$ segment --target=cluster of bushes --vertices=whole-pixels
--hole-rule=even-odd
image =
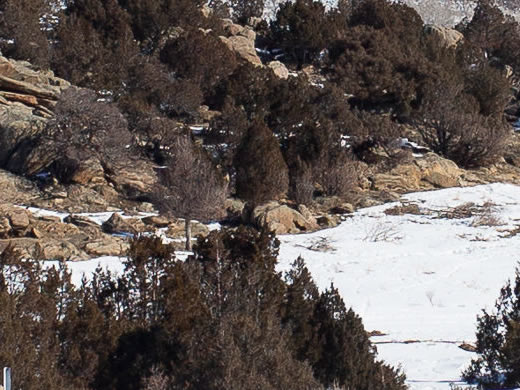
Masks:
[[[9,249],[0,258],[0,365],[12,367],[14,386],[28,390],[45,387],[55,389],[144,389],[153,390],[176,389],[312,389],[339,388],[405,390],[404,375],[379,361],[358,316],[346,307],[336,288],[331,287],[320,294],[301,258],[284,277],[275,271],[278,243],[272,234],[242,228],[235,231],[212,232],[207,238],[199,240],[193,254],[185,261],[177,261],[172,249],[157,238],[143,237],[133,240],[123,273],[119,277],[98,268],[89,280],[84,279],[80,286],[73,285],[65,264],[43,270],[38,262],[20,259]]]
[[[273,21],[256,23],[257,45],[278,53],[277,58],[296,70],[312,65],[324,81],[316,84],[303,72],[286,80],[276,77],[270,68],[254,66],[241,59],[218,38],[225,33],[220,16],[227,15],[244,22],[261,15],[263,1],[246,2],[235,0],[231,12],[222,1],[210,1],[213,12],[203,13],[203,1],[179,0],[142,1],[130,0],[84,0],[66,1],[63,10],[52,0],[1,0],[0,41],[4,54],[49,67],[59,75],[80,86],[102,92],[111,99],[125,117],[128,129],[143,144],[149,145],[148,156],[162,164],[161,152],[168,149],[166,132],[179,133],[176,123],[194,123],[202,120],[200,107],[204,105],[218,114],[212,119],[203,140],[213,159],[230,178],[230,192],[253,203],[287,196],[298,202],[310,203],[317,194],[348,196],[357,183],[360,164],[373,164],[365,149],[387,145],[401,135],[403,124],[416,130],[418,140],[433,150],[465,167],[477,167],[494,162],[500,157],[510,131],[503,112],[516,102],[507,75],[519,73],[520,35],[518,25],[485,0],[479,2],[473,19],[456,27],[465,35],[461,43],[450,46],[437,36],[425,34],[423,21],[411,7],[382,0],[340,1],[338,7],[328,10],[320,3],[312,0],[299,0],[282,4]]]

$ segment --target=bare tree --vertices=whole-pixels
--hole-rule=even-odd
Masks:
[[[222,212],[227,193],[227,183],[218,173],[205,151],[193,144],[189,135],[179,135],[168,146],[168,157],[166,166],[158,171],[160,183],[152,195],[155,204],[161,213],[185,219],[186,250],[191,250],[191,221],[195,219],[204,222],[220,217]]]

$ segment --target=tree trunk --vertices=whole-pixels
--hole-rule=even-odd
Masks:
[[[186,246],[185,244],[186,251],[190,251],[192,250],[191,239],[191,220],[187,218],[185,220],[185,230],[186,242]]]

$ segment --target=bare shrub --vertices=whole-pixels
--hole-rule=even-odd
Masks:
[[[290,190],[289,194],[290,198],[294,200],[297,204],[311,204],[313,200],[314,188],[313,178],[312,173],[312,169],[304,162],[300,158],[297,161],[295,172],[290,175]]]
[[[391,223],[386,223],[378,219],[377,222],[366,228],[366,234],[362,241],[375,242],[391,242],[399,240],[403,238],[395,225]]]
[[[346,153],[340,153],[337,155],[331,155],[327,153],[323,156],[319,157],[312,167],[314,180],[321,185],[325,193],[330,196],[338,196],[343,197],[349,194],[357,184],[360,175],[361,163],[357,161]]]
[[[310,243],[306,248],[313,251],[322,252],[335,252],[336,250],[330,241],[329,238],[325,237],[318,237],[320,238],[313,239]]]
[[[477,210],[477,206],[472,202],[468,202],[457,206],[440,211],[435,218],[446,219],[464,219],[469,218],[475,215]]]
[[[132,136],[128,130],[126,120],[114,104],[99,101],[95,92],[85,89],[70,88],[61,94],[60,98],[55,108],[55,116],[48,122],[42,142],[43,151],[47,160],[54,163],[59,178],[65,182],[69,181],[75,170],[81,162],[91,158],[97,158],[105,168],[124,161],[129,157],[128,148],[132,141]],[[59,168],[62,164],[64,169]]]
[[[185,219],[186,249],[191,251],[191,230],[190,226],[191,220],[195,219],[203,222],[212,220],[220,217],[224,207],[224,203],[227,195],[227,184],[219,174],[206,153],[192,142],[189,135],[178,135],[168,147],[169,154],[165,168],[158,170],[160,182],[152,195],[153,200],[159,211],[165,214]]]
[[[155,365],[151,370],[150,376],[144,379],[143,384],[143,390],[167,390],[171,389],[170,381],[168,377],[164,374],[162,370]]]
[[[488,165],[494,162],[502,155],[511,131],[510,127],[502,118],[482,115],[474,111],[476,106],[473,100],[463,92],[461,85],[453,85],[449,86],[439,85],[431,89],[423,104],[420,115],[416,121],[417,129],[426,145],[430,147],[433,151],[447,158],[451,159],[463,167],[470,168]]]
[[[497,214],[496,208],[490,203],[485,203],[479,211],[479,215],[476,216],[470,225],[473,227],[483,226],[494,227],[503,225],[504,223]]]

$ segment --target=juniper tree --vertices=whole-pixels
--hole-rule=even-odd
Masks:
[[[508,388],[515,388],[520,386],[520,268],[517,268],[514,282],[508,282],[501,290],[500,295],[496,302],[494,311],[483,310],[482,314],[477,317],[477,341],[476,345],[478,357],[472,360],[471,364],[463,373],[464,379],[471,383],[477,383],[485,389]]]
[[[256,122],[249,129],[237,151],[234,161],[234,166],[237,171],[236,180],[236,191],[238,196],[250,202],[255,205],[270,200],[279,199],[287,194],[289,181],[287,166],[283,158],[278,141],[270,129],[264,124],[260,122]]]

